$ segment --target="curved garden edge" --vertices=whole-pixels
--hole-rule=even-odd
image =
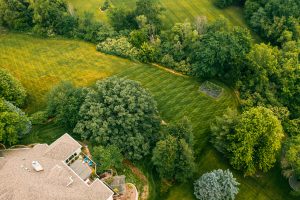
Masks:
[[[143,187],[143,191],[141,191],[140,195],[137,196],[140,196],[139,200],[147,200],[149,197],[149,183],[147,178],[140,169],[139,169],[135,166],[128,160],[124,160],[123,163],[123,164],[128,166],[132,172],[134,174],[142,180],[144,186]]]

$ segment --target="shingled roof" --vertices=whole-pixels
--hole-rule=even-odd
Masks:
[[[58,160],[65,160],[73,153],[77,150],[82,147],[77,141],[73,139],[70,135],[66,133],[54,142],[49,146],[44,154],[44,156],[50,158]]]
[[[7,150],[3,152],[4,158],[0,158],[0,200],[80,200],[105,200],[112,199],[113,193],[101,180],[97,179],[90,185],[87,184],[67,166],[63,160],[73,150],[81,146],[68,135],[65,134],[60,138],[49,146],[46,144],[41,144],[37,145],[33,148],[29,149]],[[38,161],[43,166],[44,170],[39,172],[37,172],[32,168],[31,163],[33,161]],[[56,152],[60,156],[55,155],[55,151],[59,151],[61,150],[64,152]],[[66,145],[62,149],[58,145]],[[72,184],[69,184],[71,180]]]

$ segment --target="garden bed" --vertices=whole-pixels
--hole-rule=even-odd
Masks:
[[[207,82],[202,83],[200,87],[200,91],[206,94],[207,95],[217,99],[218,98],[222,95],[223,91],[223,88],[209,81],[205,81]]]

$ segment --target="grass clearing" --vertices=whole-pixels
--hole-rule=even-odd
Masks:
[[[42,39],[27,35],[8,33],[0,33],[0,65],[8,70],[21,81],[26,88],[30,97],[27,111],[31,113],[45,108],[45,95],[53,86],[62,80],[70,80],[80,86],[87,86],[99,79],[114,75],[124,77],[138,81],[151,92],[158,103],[158,108],[163,119],[167,122],[178,120],[187,115],[193,123],[196,141],[198,175],[216,168],[228,168],[228,161],[207,145],[209,123],[217,115],[221,115],[227,107],[236,107],[237,103],[233,92],[225,86],[219,83],[224,89],[222,96],[217,100],[200,93],[199,90],[200,82],[188,77],[179,76],[154,66],[134,62],[100,53],[95,50],[95,46],[81,41],[61,39]],[[238,199],[244,199],[267,200],[271,199],[280,200],[293,200],[288,194],[289,190],[287,182],[281,176],[279,167],[259,178],[244,178],[236,172],[238,179],[242,183]],[[139,165],[149,179],[151,200],[161,199],[174,200],[194,200],[191,183],[173,186],[168,194],[160,194],[158,179],[148,161]],[[31,134],[21,141],[24,144],[37,143],[50,143],[63,134],[69,131],[53,123],[35,126]]]
[[[161,5],[166,9],[165,16],[163,20],[167,26],[171,25],[178,22],[183,22],[187,20],[193,21],[197,16],[207,16],[208,20],[212,21],[217,19],[223,17],[229,20],[232,24],[246,27],[246,23],[243,19],[242,9],[238,7],[233,6],[225,9],[220,9],[215,6],[212,0],[160,0]],[[99,8],[103,5],[104,0],[89,0],[85,1],[79,0],[67,0],[81,15],[85,11],[93,12],[95,17],[98,19],[106,21],[107,19],[106,13],[101,11]],[[121,6],[130,8],[134,8],[136,0],[111,0],[113,6]]]

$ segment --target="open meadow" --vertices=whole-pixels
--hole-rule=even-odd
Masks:
[[[217,115],[221,115],[227,107],[236,108],[238,103],[234,93],[231,89],[219,83],[224,89],[223,95],[217,100],[207,96],[199,91],[200,83],[192,78],[178,75],[161,68],[103,54],[96,51],[94,45],[80,41],[56,38],[51,40],[28,35],[3,32],[0,35],[0,59],[1,67],[8,69],[14,76],[18,78],[27,90],[29,95],[26,111],[32,113],[44,109],[46,104],[46,94],[53,86],[64,80],[71,80],[78,86],[87,86],[93,84],[96,80],[115,75],[138,81],[151,92],[157,102],[162,119],[167,122],[176,121],[186,115],[192,121],[196,142],[195,149],[197,156],[197,176],[207,171],[219,168],[229,168],[228,161],[213,149],[208,141],[209,135],[208,130],[210,123]],[[288,200],[297,199],[289,196],[289,189],[287,181],[281,177],[279,166],[267,173],[255,178],[244,178],[240,173],[233,171],[241,185],[237,199],[242,200],[246,199],[265,200]],[[151,184],[150,191],[150,199],[185,200],[193,200],[192,179],[189,183],[173,186],[168,194],[160,194],[159,184],[155,173],[144,163],[139,163],[145,171]],[[34,127],[32,133],[21,142],[25,143],[45,142],[50,143],[66,131],[61,127],[49,122],[50,124]]]

